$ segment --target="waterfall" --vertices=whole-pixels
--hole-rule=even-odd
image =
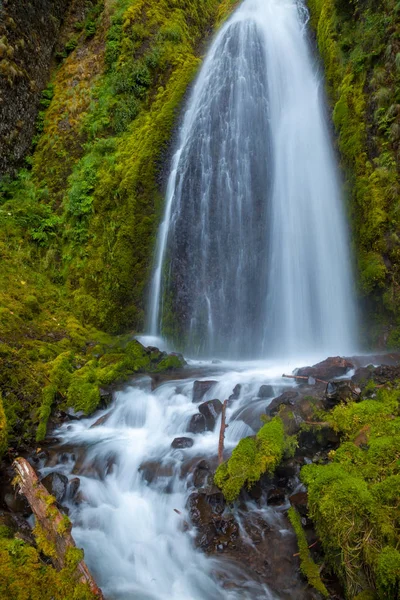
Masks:
[[[155,335],[161,332],[179,339],[187,354],[246,358],[318,352],[327,354],[352,352],[355,336],[355,314],[352,294],[351,265],[340,187],[327,123],[324,114],[323,83],[308,47],[306,29],[308,14],[303,2],[294,0],[245,0],[221,30],[211,46],[190,97],[184,117],[167,187],[165,218],[160,229],[150,302],[150,332]]]

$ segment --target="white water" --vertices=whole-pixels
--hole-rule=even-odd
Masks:
[[[150,302],[150,331],[155,336],[174,323],[180,323],[180,339],[185,338],[184,351],[192,355],[219,355],[239,358],[295,354],[319,350],[326,355],[353,352],[356,338],[350,259],[339,183],[324,111],[323,87],[320,76],[308,48],[306,32],[307,12],[301,0],[245,0],[217,37],[209,51],[190,98],[181,128],[180,139],[173,161],[167,190],[165,218],[160,228]],[[163,306],[163,298],[167,298],[167,310]]]
[[[198,408],[192,401],[193,378],[165,383],[152,392],[149,378],[144,378],[133,386],[117,394],[113,406],[94,417],[65,425],[56,433],[65,445],[58,455],[58,464],[42,469],[43,474],[53,471],[62,472],[71,478],[80,475],[81,503],[66,502],[74,525],[73,535],[78,545],[84,548],[86,561],[107,598],[111,600],[249,600],[257,598],[271,600],[279,598],[265,586],[253,580],[257,574],[241,573],[239,568],[222,559],[209,558],[194,547],[192,539],[193,531],[185,531],[184,522],[188,520],[186,501],[191,489],[190,479],[186,475],[192,465],[202,458],[215,458],[218,446],[219,422],[212,433],[186,434],[188,422]],[[229,397],[238,381],[243,385],[240,396],[227,411],[227,421],[231,423],[226,436],[226,449],[233,448],[242,437],[253,434],[261,424],[259,418],[269,400],[256,399],[259,386],[266,382],[273,384],[276,394],[284,387],[281,376],[282,370],[291,369],[293,365],[273,365],[255,363],[233,367],[226,365],[203,377],[217,380],[217,386],[205,396],[204,400]],[[166,472],[147,484],[140,466],[153,460]],[[259,517],[281,529],[280,517],[272,508],[258,509]],[[170,443],[178,436],[188,436],[194,439],[194,447],[183,450],[173,450]],[[104,424],[91,428],[97,419],[106,413],[110,415]]]

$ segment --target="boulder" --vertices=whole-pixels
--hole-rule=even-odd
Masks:
[[[205,417],[206,427],[206,431],[212,431],[214,428],[219,415],[221,414],[223,406],[220,400],[216,399],[212,399],[214,400],[207,401],[199,405],[199,412]]]
[[[67,497],[72,500],[77,500],[80,486],[80,481],[79,477],[73,477],[69,482],[67,489]]]
[[[180,438],[175,438],[171,444],[171,447],[175,449],[181,449],[193,447],[194,441],[192,438],[185,437],[178,437]]]
[[[214,380],[209,380],[207,381],[195,381],[193,385],[193,392],[192,401],[195,403],[201,402],[201,401],[208,391],[210,391],[218,382]]]
[[[62,502],[65,496],[68,484],[68,478],[64,474],[56,472],[52,472],[45,476],[41,481],[42,484],[47,490],[51,495],[55,497],[58,503]]]
[[[147,483],[151,483],[158,478],[163,477],[172,477],[174,472],[173,465],[170,464],[164,465],[157,461],[146,461],[140,465],[139,470],[142,474],[143,478]]]
[[[272,385],[264,384],[259,388],[258,395],[259,398],[270,398],[274,396],[274,389]]]
[[[299,512],[302,517],[307,517],[308,509],[308,496],[307,492],[302,491],[294,494],[289,497],[289,500],[292,506]]]
[[[236,400],[240,397],[241,389],[242,388],[241,384],[236,384],[231,395],[229,396],[229,400],[231,401]]]
[[[196,434],[205,432],[207,428],[206,425],[206,419],[204,415],[200,413],[195,413],[192,417],[189,423],[188,430],[188,432]]]
[[[350,400],[355,400],[359,399],[361,393],[361,389],[354,383],[350,380],[341,380],[337,381],[330,381],[327,386],[325,396],[328,407],[332,407],[339,403],[343,401],[344,402]]]
[[[281,405],[294,406],[295,402],[300,396],[299,392],[292,390],[288,390],[276,398],[274,398],[268,406],[266,411],[269,415],[273,416],[277,414]]]
[[[194,469],[193,474],[193,483],[194,487],[198,488],[202,488],[210,485],[213,479],[213,475],[211,467],[207,460],[202,460],[197,463]]]
[[[267,496],[267,504],[270,505],[276,506],[277,505],[283,504],[285,501],[285,490],[282,488],[277,487],[273,487],[268,491]]]
[[[300,368],[295,373],[296,375],[304,377],[311,377],[325,381],[328,381],[337,377],[340,377],[344,375],[350,370],[354,368],[354,365],[347,358],[339,357],[330,357],[323,361],[312,366]]]

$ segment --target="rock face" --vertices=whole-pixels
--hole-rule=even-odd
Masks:
[[[205,417],[206,425],[206,430],[211,431],[214,429],[216,421],[221,413],[223,406],[219,399],[215,399],[203,403],[199,405],[199,412]]]
[[[67,490],[68,482],[68,478],[64,475],[57,472],[53,472],[44,477],[41,482],[48,492],[55,497],[58,503],[62,502],[65,496]]]
[[[195,381],[193,385],[193,395],[192,399],[194,403],[200,402],[208,391],[214,386],[217,382],[213,380],[207,381]]]
[[[204,415],[200,413],[195,413],[197,414],[193,415],[189,423],[188,430],[188,432],[198,434],[196,433],[201,433],[205,432],[207,428],[206,423],[206,419]]]
[[[310,367],[304,367],[297,370],[296,375],[304,377],[311,377],[322,380],[327,381],[336,377],[340,377],[346,374],[350,370],[354,368],[354,366],[348,359],[340,357],[331,357]]]
[[[181,449],[188,448],[192,447],[194,443],[193,439],[185,437],[181,437],[179,438],[175,438],[171,444],[171,447],[175,449]]]
[[[49,78],[50,63],[54,47],[57,40],[61,24],[69,4],[69,0],[32,0],[28,2],[5,0],[0,5],[0,78],[0,176],[16,169],[29,149],[35,130],[35,124],[41,93]]]

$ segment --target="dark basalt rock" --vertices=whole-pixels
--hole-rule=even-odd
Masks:
[[[201,402],[201,401],[208,391],[212,389],[218,382],[214,380],[209,380],[207,381],[195,381],[193,385],[193,395],[192,400],[194,403]]]
[[[68,483],[68,478],[61,473],[56,472],[52,472],[45,476],[41,481],[41,482],[50,494],[55,497],[58,503],[62,502],[66,494]]]
[[[79,477],[74,477],[74,478],[70,480],[68,484],[66,496],[71,500],[76,500],[78,496],[80,485],[80,481]]]
[[[361,393],[361,389],[355,384],[350,380],[342,380],[338,381],[332,381],[327,384],[325,396],[328,407],[332,407],[339,403],[343,401],[354,400],[359,399]]]
[[[241,384],[236,384],[231,395],[229,396],[229,400],[231,401],[236,400],[240,397],[241,389],[242,388]]]
[[[199,412],[205,417],[206,427],[207,431],[212,431],[214,428],[219,415],[221,414],[223,406],[220,400],[214,399],[203,403],[199,405]]]
[[[290,390],[285,392],[276,398],[272,400],[268,406],[266,411],[269,415],[273,416],[277,414],[281,405],[294,406],[295,402],[300,396],[299,392],[294,391]]]
[[[156,479],[162,477],[172,477],[174,472],[173,465],[163,465],[156,461],[148,461],[141,464],[139,468],[139,472],[141,472],[144,480],[148,483],[152,483]]]
[[[197,414],[193,415],[189,423],[188,430],[188,432],[196,434],[197,433],[201,433],[205,432],[207,428],[206,425],[206,419],[204,415],[200,413],[195,413]]]
[[[292,506],[295,507],[302,517],[307,517],[308,509],[308,496],[307,492],[298,492],[290,496],[289,500]]]
[[[197,488],[201,488],[209,485],[212,483],[213,475],[211,467],[207,460],[200,460],[196,466],[193,472],[193,485]]]
[[[233,516],[223,514],[226,505],[222,494],[218,489],[213,486],[201,492],[195,492],[190,495],[187,502],[187,506],[191,521],[196,526],[198,533],[196,540],[196,545],[207,552],[218,551],[222,551],[229,547],[234,547],[234,542],[239,538],[239,528]]]
[[[263,384],[260,388],[258,392],[258,397],[261,398],[269,398],[274,396],[274,389],[272,385]]]
[[[354,368],[354,365],[348,359],[341,357],[330,357],[325,360],[310,367],[305,367],[298,369],[295,373],[296,375],[304,377],[311,377],[325,381],[328,381],[337,377],[340,377],[344,375],[350,370]]]
[[[273,487],[268,491],[267,496],[267,504],[270,505],[274,505],[274,506],[282,504],[285,502],[285,490],[282,488],[277,487]]]
[[[192,438],[183,437],[178,437],[180,438],[175,438],[171,444],[171,447],[175,449],[181,449],[193,447],[194,441]]]

